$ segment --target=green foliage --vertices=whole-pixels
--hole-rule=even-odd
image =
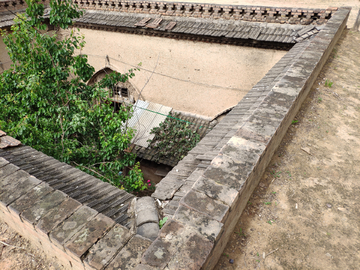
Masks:
[[[325,83],[325,87],[331,88],[333,84],[333,82],[329,80],[326,80]]]
[[[271,202],[264,202],[265,205],[271,205]]]
[[[168,217],[165,217],[159,221],[159,228],[161,229],[168,219]]]
[[[163,158],[174,158],[180,161],[200,140],[200,135],[195,131],[190,128],[190,124],[186,122],[175,119],[173,118],[178,118],[179,114],[170,113],[166,120],[157,127],[153,128],[150,133],[156,135],[152,140],[148,140],[150,143],[149,148],[155,149],[157,154],[156,159],[159,160]]]
[[[43,18],[44,7],[35,0],[26,0],[28,7],[25,14],[18,15],[10,33],[2,32],[9,55],[13,63],[11,68],[0,75],[0,128],[4,130],[9,134],[36,149],[79,168],[119,187],[123,186],[130,191],[144,189],[143,179],[139,166],[135,164],[135,155],[124,150],[129,149],[134,130],[126,129],[126,122],[132,114],[132,108],[128,106],[123,106],[118,113],[114,113],[109,96],[109,88],[113,87],[119,81],[123,82],[135,75],[132,70],[125,74],[114,73],[107,76],[99,83],[89,86],[85,82],[90,79],[94,72],[94,68],[88,64],[86,55],[74,55],[85,46],[84,37],[72,28],[68,37],[60,40],[57,35],[57,31],[49,32]],[[58,27],[65,29],[71,27],[73,19],[83,15],[70,0],[50,0],[51,9],[49,21],[58,31]],[[130,171],[129,176],[118,175],[125,167],[131,168],[135,165],[134,171]]]
[[[241,229],[240,227],[239,232],[235,232],[234,230],[234,233],[239,235],[240,236],[246,237],[242,230],[242,227]]]
[[[140,164],[141,163],[137,162],[134,167],[129,173],[129,176],[127,180],[124,184],[125,189],[129,191],[141,191],[147,188],[147,187],[144,183],[143,178],[143,174],[140,169]]]
[[[281,171],[277,172],[275,172],[274,170],[270,173],[274,176],[272,177],[279,178],[280,178],[280,176],[282,172]]]

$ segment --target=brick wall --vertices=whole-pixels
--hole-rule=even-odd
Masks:
[[[73,0],[79,7],[83,9],[136,13],[151,14],[155,14],[163,16],[170,16],[187,17],[202,18],[251,21],[256,22],[282,23],[301,24],[309,24],[314,18],[321,23],[323,23],[330,19],[332,14],[337,8],[319,9],[284,8],[269,7],[213,4],[187,3],[180,3],[145,1],[100,0]]]

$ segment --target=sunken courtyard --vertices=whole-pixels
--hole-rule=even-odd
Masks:
[[[5,130],[0,132],[0,218],[42,250],[47,256],[55,258],[67,269],[213,269],[218,261],[237,222],[260,178],[345,27],[350,12],[350,8],[313,9],[141,1],[89,1],[73,0],[86,13],[76,21],[74,27],[79,28],[87,43],[84,50],[75,53],[88,55],[90,64],[95,67],[96,73],[88,83],[95,81],[112,71],[123,72],[136,67],[140,69],[128,84],[119,86],[119,92],[114,93],[114,103],[130,102],[139,109],[131,123],[137,131],[134,150],[142,159],[153,160],[153,154],[147,150],[150,129],[164,120],[171,111],[179,114],[181,119],[194,123],[197,129],[206,125],[206,131],[202,132],[200,142],[180,160],[162,161],[170,169],[163,173],[151,196],[137,197],[44,154],[7,135]],[[0,1],[0,28],[11,26],[14,13],[23,11],[27,6],[21,0],[9,1]],[[10,67],[0,39],[1,69]],[[169,218],[160,230],[158,221],[164,217]]]

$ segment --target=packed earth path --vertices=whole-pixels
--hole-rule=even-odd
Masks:
[[[360,264],[360,211],[358,206],[360,192],[360,32],[345,30],[341,38],[288,131],[242,215],[226,248],[215,269],[358,269]],[[20,270],[27,269],[62,269],[57,262],[45,257],[40,250],[32,247],[30,243],[8,227],[6,221],[0,220],[0,269]],[[359,0],[340,1],[324,0],[280,1],[250,0],[240,1],[228,0],[221,3],[229,4],[279,6],[311,8],[315,7],[322,8],[332,6],[349,6],[353,7],[348,24],[348,29],[353,26],[360,4]],[[215,0],[206,0],[202,2],[212,3],[219,2]]]

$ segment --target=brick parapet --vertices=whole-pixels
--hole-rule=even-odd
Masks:
[[[282,8],[258,6],[232,5],[213,4],[168,2],[154,1],[134,1],[112,0],[73,0],[81,9],[111,11],[129,13],[153,14],[163,16],[187,17],[213,19],[236,20],[241,20],[253,22],[283,23],[294,24],[309,24],[315,20],[319,20],[321,25],[330,19],[333,13],[338,8],[318,9],[310,9]]]
[[[44,251],[47,256],[56,258],[67,269],[102,269],[108,265],[108,269],[115,265],[121,264],[124,268],[126,263],[130,261],[134,265],[138,264],[142,255],[146,249],[157,236],[159,230],[157,209],[154,200],[149,197],[140,198],[138,205],[135,201],[136,219],[132,223],[133,217],[131,211],[126,212],[127,204],[134,196],[107,184],[77,169],[56,160],[21,143],[0,130],[0,219],[7,223],[14,229],[29,240],[37,247]],[[82,190],[87,199],[82,199],[82,203],[74,199],[74,187]],[[140,229],[149,225],[156,225],[151,234],[147,231],[140,231]],[[116,222],[125,221],[127,228]],[[83,179],[86,179],[86,187],[81,187]],[[118,219],[117,212],[123,213],[123,217]],[[105,203],[106,209],[100,205]],[[125,215],[131,215],[130,219]],[[104,211],[105,215],[99,212]],[[80,195],[80,199],[84,197]]]
[[[23,0],[4,0],[0,1],[0,12],[7,11],[12,11],[23,10],[27,8],[28,7],[27,3]],[[45,5],[45,6],[49,6],[50,1],[48,0],[41,0],[39,1]]]
[[[323,26],[319,20],[312,20],[310,25],[286,24],[247,21],[241,20],[215,20],[212,18],[201,18],[168,16],[160,17],[155,14],[144,14],[97,10],[86,10],[84,16],[75,20],[75,27],[97,30],[143,35],[155,36],[213,43],[260,47],[289,50],[293,44],[314,37]]]
[[[137,205],[137,215],[142,226],[151,223],[156,225],[155,235],[150,236],[145,232],[146,237],[136,234],[136,230],[126,228],[110,218],[87,206],[71,198],[66,194],[49,186],[46,182],[40,180],[14,165],[4,158],[0,156],[0,219],[7,223],[20,234],[28,239],[37,247],[44,251],[47,256],[55,258],[67,269],[105,269],[114,269],[118,264],[122,267],[136,266],[140,261],[142,255],[152,242],[149,238],[157,238],[158,224],[157,210],[154,206],[152,198],[142,198],[144,203]],[[149,205],[155,216],[149,215]]]
[[[313,84],[345,27],[350,10],[346,8],[340,8],[315,38],[295,45],[284,57],[246,96],[250,99],[256,101],[245,121],[238,126],[234,126],[235,133],[221,149],[212,160],[209,167],[200,175],[186,194],[178,202],[178,206],[168,225],[171,229],[162,229],[159,236],[149,248],[142,259],[142,263],[157,269],[165,269],[164,265],[173,266],[175,262],[183,266],[173,269],[190,268],[201,263],[201,269],[212,269],[216,264],[247,202],[290,124],[310,90]],[[198,235],[199,239],[206,239],[204,243],[199,244],[195,248],[200,249],[212,246],[211,251],[195,258],[183,260],[174,252],[174,248],[167,238],[185,233],[183,227]],[[196,251],[191,248],[191,241],[184,241],[178,249],[188,249],[189,254]],[[155,253],[160,247],[166,255],[162,260],[158,260]],[[236,115],[241,108],[236,106],[233,113],[229,113],[224,119],[225,124],[229,116]],[[266,83],[274,81],[270,88],[266,89]],[[290,64],[286,64],[289,59],[293,59]],[[199,266],[192,269],[200,269]]]

